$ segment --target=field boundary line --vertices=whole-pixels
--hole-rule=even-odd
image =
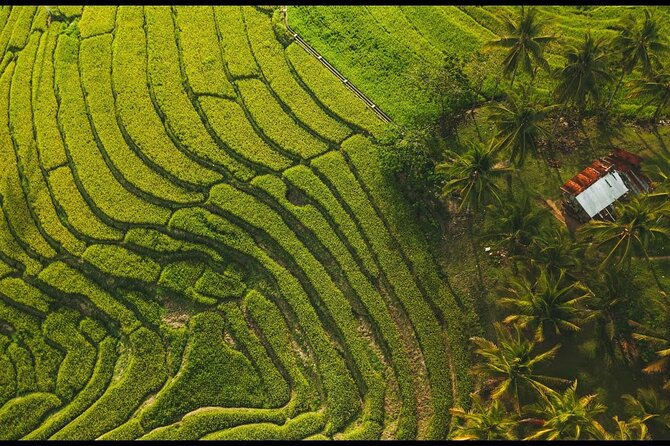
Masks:
[[[346,78],[310,45],[289,26],[288,21],[288,6],[281,6],[284,24],[287,30],[291,33],[294,40],[306,51],[318,60],[361,100],[383,121],[387,123],[393,123],[392,119],[384,112],[370,99]]]

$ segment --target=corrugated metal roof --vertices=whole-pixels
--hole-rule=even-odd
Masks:
[[[588,214],[591,217],[593,217],[626,193],[628,189],[617,171],[612,171],[596,181],[578,195],[575,198]]]

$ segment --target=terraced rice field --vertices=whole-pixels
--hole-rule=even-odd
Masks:
[[[476,324],[470,302],[457,299],[392,182],[381,174],[375,141],[385,125],[315,59],[294,43],[285,48],[274,34],[271,8],[239,7],[60,7],[60,19],[50,19],[46,7],[1,7],[0,12],[0,439],[161,439],[444,438],[449,425],[448,409],[469,393],[466,325]]]
[[[465,71],[474,78],[483,73],[487,75],[483,91],[488,95],[501,90],[496,87],[496,80],[500,75],[500,68],[506,49],[485,50],[484,44],[505,34],[503,15],[517,17],[518,6],[372,6],[352,8],[347,6],[289,6],[289,25],[363,91],[398,123],[409,123],[418,115],[433,107],[433,113],[437,113],[437,106],[423,89],[414,74],[417,67],[428,65],[439,66],[446,55],[455,55],[471,62]],[[538,8],[538,16],[547,22],[544,33],[557,36],[558,40],[548,45],[546,57],[552,70],[563,67],[565,60],[562,53],[571,45],[578,45],[587,31],[591,32],[594,38],[612,38],[617,32],[607,28],[629,14],[639,18],[644,17],[643,8],[631,6],[548,6]],[[663,34],[670,32],[670,9],[666,6],[653,7]],[[540,70],[536,83],[539,92],[547,97],[556,82],[545,72]],[[638,116],[639,100],[622,98],[622,112]],[[492,57],[493,62],[486,67],[472,57],[477,50]]]

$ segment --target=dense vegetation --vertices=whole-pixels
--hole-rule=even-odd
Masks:
[[[670,404],[667,400],[670,263],[666,258],[668,153],[667,96],[667,8],[626,18],[627,8],[542,8],[537,10],[506,7],[289,7],[289,24],[389,114],[395,123],[387,125],[315,58],[291,39],[278,7],[92,6],[1,6],[0,11],[0,341],[0,439],[228,439],[667,438]],[[620,205],[618,222],[588,224],[574,236],[539,203],[532,191],[555,200],[559,184],[615,144],[643,155],[657,186],[655,193]],[[585,89],[572,89],[570,64],[585,54],[594,68]],[[539,46],[521,50],[513,45],[518,21],[528,20]],[[651,38],[645,58],[630,49],[640,28]],[[585,28],[593,28],[592,40],[583,38]]]
[[[329,57],[342,61],[342,73],[366,86],[402,125],[385,140],[384,169],[395,175],[427,234],[432,234],[432,246],[443,246],[445,261],[474,257],[472,294],[476,296],[486,336],[472,336],[475,388],[467,405],[449,410],[454,417],[449,439],[661,439],[670,437],[668,386],[668,343],[670,308],[667,250],[670,232],[668,124],[668,11],[664,8],[524,8],[436,7],[409,7],[342,11],[332,8],[302,7],[295,11],[296,27]],[[616,203],[614,222],[594,220],[577,228],[560,213],[559,186],[595,158],[606,154],[617,146],[644,155],[644,169],[654,181],[654,191]],[[496,33],[472,32],[483,43],[468,48],[468,32],[460,33],[459,45],[439,45],[448,25],[455,29],[465,16]],[[424,69],[420,53],[413,48],[420,40],[425,53],[439,54]],[[351,52],[371,51],[367,59],[342,57],[346,45]],[[397,86],[390,93],[382,92],[380,78]],[[581,17],[590,19],[591,26],[578,33]],[[380,42],[385,46],[378,53],[369,49]],[[387,19],[395,28],[380,26]],[[351,30],[350,21],[361,29]],[[404,96],[412,88],[418,93]]]

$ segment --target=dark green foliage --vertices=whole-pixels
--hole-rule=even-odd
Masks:
[[[389,138],[390,140],[381,146],[380,157],[382,168],[386,173],[392,175],[398,183],[416,215],[429,221],[434,218],[434,212],[442,210],[438,198],[444,178],[435,172],[435,162],[431,148],[432,142],[428,132],[419,130],[409,130]]]

